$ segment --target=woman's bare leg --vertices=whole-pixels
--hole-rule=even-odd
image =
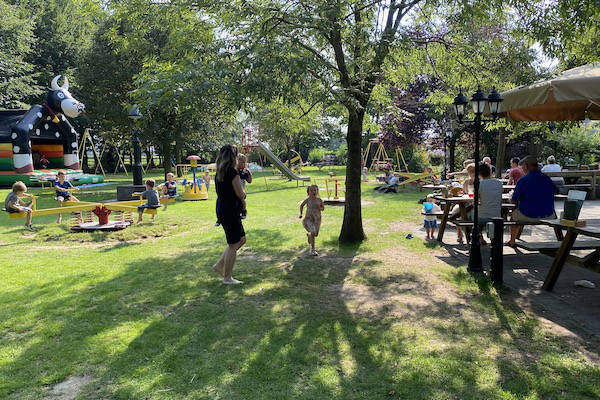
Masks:
[[[225,283],[229,283],[240,282],[232,278],[232,273],[236,259],[237,255],[237,251],[245,244],[247,238],[243,237],[238,243],[229,245],[224,254],[224,273],[223,275]]]

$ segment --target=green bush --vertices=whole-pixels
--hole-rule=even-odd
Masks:
[[[337,149],[335,154],[337,158],[340,165],[346,165],[348,152],[347,145],[343,144]]]
[[[308,161],[312,164],[322,162],[325,154],[325,149],[321,148],[314,148],[309,152]]]

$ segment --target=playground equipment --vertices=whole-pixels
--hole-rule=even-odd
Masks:
[[[311,178],[299,176],[296,174],[270,150],[268,146],[258,140],[256,132],[251,127],[245,127],[242,132],[242,146],[244,154],[248,154],[252,148],[256,148],[278,169],[282,172],[282,174],[290,180],[294,180],[304,182],[309,182]],[[261,153],[259,153],[259,158],[261,166],[264,169]],[[266,182],[266,176],[265,178],[265,184]]]
[[[305,164],[302,159],[301,155],[297,152],[295,150],[291,150],[291,151],[294,155],[295,156],[291,158],[284,162],[284,165],[289,168],[295,173],[301,173],[302,169],[302,168]]]
[[[88,213],[83,219],[78,217],[71,227],[71,230],[76,232],[91,231],[111,231],[124,229],[133,222],[133,215],[138,212],[137,206],[145,203],[141,196],[139,200],[104,203],[77,201],[67,201],[63,202],[63,207],[59,207],[44,209],[37,209],[36,204],[36,198],[39,196],[33,196],[31,205],[33,217],[61,214],[73,214]],[[28,215],[23,212],[21,213],[8,213],[9,218],[24,218]],[[154,216],[157,214],[157,209],[146,208],[143,212]],[[93,212],[98,218],[98,223],[94,222],[91,216]],[[112,221],[108,219],[111,214],[115,217]]]
[[[203,180],[199,187],[196,174],[198,167],[198,160],[200,160],[200,157],[193,155],[186,158],[190,163],[190,167],[192,171],[193,177],[192,181],[188,182],[184,181],[184,185],[185,189],[182,198],[185,201],[191,201],[208,200],[208,191]]]
[[[380,138],[374,138],[369,140],[369,143],[363,155],[363,165],[367,166],[370,153],[373,145],[377,145],[376,151],[371,162],[368,166],[368,171],[374,170],[379,171],[387,169],[391,166],[391,170],[395,170],[394,165],[394,159],[388,156],[388,154]],[[400,161],[401,160],[405,170],[408,174],[408,166],[399,147],[394,148],[395,156],[395,165],[397,166],[398,172],[402,172]]]
[[[340,188],[340,181],[345,181],[345,177],[330,177],[325,179],[326,191],[327,197],[323,199],[325,204],[345,204],[345,197],[340,197],[338,193],[344,191],[344,189]],[[332,183],[332,186],[330,187],[329,183]]]
[[[41,105],[34,105],[28,110],[14,110],[0,111],[0,185],[10,185],[18,180],[30,185],[45,180],[54,179],[56,175],[56,169],[67,169],[69,179],[74,184],[103,182],[103,176],[83,174],[80,168],[78,150],[77,133],[66,117],[76,118],[84,111],[84,105],[73,98],[69,92],[69,86],[66,77],[63,86],[58,86],[59,75],[53,79],[45,102]],[[34,170],[34,157],[44,156],[49,162],[49,170]]]

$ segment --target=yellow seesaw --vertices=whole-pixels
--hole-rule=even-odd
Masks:
[[[143,204],[143,200],[140,195],[140,200],[123,201],[111,203],[103,203],[76,201],[67,201],[63,202],[63,207],[58,207],[38,210],[36,207],[36,198],[40,196],[33,196],[31,205],[33,217],[50,215],[74,213],[93,210],[100,206],[103,206],[107,209],[112,211],[131,212],[137,212],[137,206]],[[9,218],[25,218],[28,214],[24,212],[18,213],[8,213]],[[145,208],[144,213],[152,215],[157,215],[157,209]]]

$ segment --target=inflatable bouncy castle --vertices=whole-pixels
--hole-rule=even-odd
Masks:
[[[66,76],[62,86],[57,85],[60,75],[52,80],[51,87],[44,104],[32,106],[29,110],[14,110],[0,111],[0,185],[4,186],[9,185],[17,181],[22,181],[28,185],[47,180],[54,180],[58,169],[66,169],[69,180],[74,184],[98,183],[104,181],[102,176],[83,174],[79,165],[77,132],[69,122],[67,118],[74,118],[80,116],[84,110],[84,105],[72,97],[68,90],[69,86]]]

